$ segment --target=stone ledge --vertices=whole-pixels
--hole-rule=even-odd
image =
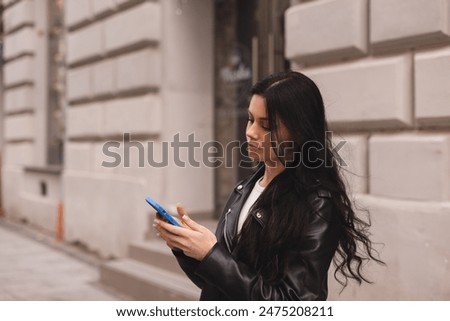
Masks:
[[[329,1],[314,1],[294,6],[288,9],[285,14],[286,20],[285,26],[286,32],[286,46],[285,44],[286,57],[297,62],[308,63],[315,63],[325,61],[334,61],[344,58],[359,57],[367,54],[368,50],[368,2],[365,0],[333,0]],[[314,30],[313,34],[310,30]]]
[[[161,101],[158,95],[149,94],[144,95],[78,105],[68,108],[67,135],[70,140],[90,140],[88,139],[100,140],[109,137],[119,137],[125,132],[130,132],[134,136],[145,137],[154,136],[160,133],[161,129]]]
[[[371,23],[370,34],[371,46],[375,52],[398,49],[413,48],[440,43],[450,43],[450,21],[448,15],[450,11],[450,0],[378,0],[376,1],[371,1],[370,8],[371,17],[370,18]]]
[[[415,116],[420,126],[446,126],[450,125],[450,87],[448,87],[450,71],[450,46],[438,49],[415,53]]]
[[[133,2],[133,6],[125,10],[121,10],[102,19],[94,20],[89,23],[84,23],[78,28],[70,30],[67,36],[68,39],[67,60],[68,65],[72,67],[94,62],[106,57],[111,57],[147,46],[155,46],[159,43],[161,35],[160,4],[155,2]]]
[[[370,194],[397,199],[428,201],[450,201],[450,182],[448,178],[450,174],[450,133],[434,133],[420,132],[418,133],[386,134],[373,134],[369,140],[369,156]]]
[[[314,68],[305,68],[300,70],[316,82],[323,96],[330,128],[337,130],[355,130],[406,128],[413,126],[412,112],[413,108],[413,65],[411,53],[402,55],[379,58],[368,58],[357,61]]]
[[[3,123],[4,129],[4,138],[6,141],[13,140],[30,140],[34,139],[35,133],[35,115],[32,113],[22,113],[20,114],[11,115],[5,118]]]
[[[34,90],[33,86],[20,86],[22,87],[17,87],[6,90],[5,89],[3,93],[4,101],[4,114],[16,113],[28,111],[33,110],[34,112],[34,105],[33,101],[34,97]]]
[[[34,12],[34,1],[30,0],[23,0],[18,2],[13,5],[8,6],[6,10],[4,11],[3,16],[4,32],[9,33],[13,32],[17,30],[25,25],[34,25],[35,21]]]
[[[4,86],[8,88],[15,87],[24,84],[33,83],[35,80],[35,76],[34,72],[35,68],[35,64],[34,57],[26,55],[20,58],[21,59],[16,59],[4,65],[3,69],[4,75]]]
[[[33,27],[26,26],[20,29],[13,33],[8,34],[4,38],[4,61],[10,61],[16,57],[17,57],[29,54],[33,55],[35,51],[36,44],[36,32]]]
[[[44,167],[36,166],[25,166],[24,169],[25,172],[34,173],[45,174],[56,175],[60,175],[63,169],[64,168],[60,165],[49,165]]]

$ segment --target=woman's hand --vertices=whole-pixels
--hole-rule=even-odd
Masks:
[[[177,210],[183,227],[177,227],[156,218],[153,225],[158,232],[159,236],[166,241],[167,245],[172,249],[178,249],[184,252],[184,254],[197,260],[201,261],[217,242],[216,236],[208,229],[189,218],[185,210],[177,203]]]

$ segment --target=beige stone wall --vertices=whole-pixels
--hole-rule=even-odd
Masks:
[[[66,4],[67,48],[67,98],[69,107],[66,116],[67,134],[65,171],[63,177],[67,240],[83,242],[91,249],[105,256],[122,256],[126,254],[127,247],[131,241],[142,239],[151,228],[152,210],[144,200],[145,196],[150,196],[170,208],[177,202],[181,202],[193,213],[211,213],[213,206],[212,172],[204,168],[179,168],[172,163],[166,168],[151,167],[147,162],[148,142],[155,143],[151,153],[156,153],[155,160],[160,160],[162,143],[173,141],[173,135],[180,132],[183,141],[191,131],[200,139],[204,141],[212,138],[212,45],[212,25],[208,7],[197,1],[187,4],[181,9],[178,1],[131,1],[67,0]],[[122,142],[124,133],[130,133],[132,141],[143,144],[144,167],[138,165],[138,147],[131,148],[131,166],[126,167],[123,161],[116,168],[104,168],[101,161],[110,161],[101,148],[108,141]],[[204,33],[204,47],[185,40],[199,33]],[[192,189],[191,184],[199,184],[201,188]],[[122,148],[115,150],[123,156]]]
[[[47,66],[47,27],[46,23],[47,15],[46,1],[23,0],[19,1],[3,1],[4,8],[3,17],[4,28],[3,77],[4,81],[2,106],[3,110],[3,127],[2,200],[2,205],[5,215],[11,219],[26,221],[36,227],[48,231],[54,231],[58,204],[61,197],[59,179],[52,174],[36,173],[25,170],[28,166],[41,166],[45,165],[46,116],[48,98],[47,75],[42,72]]]
[[[176,202],[183,203],[192,215],[213,215],[213,170],[205,168],[178,167],[171,161],[167,167],[158,168],[148,164],[149,152],[155,161],[160,161],[163,142],[172,143],[175,134],[180,133],[180,140],[185,141],[190,133],[194,133],[196,139],[205,142],[213,139],[213,4],[200,0],[185,2],[174,1],[112,0],[64,0],[64,51],[66,65],[65,98],[65,129],[64,160],[61,175],[30,171],[27,166],[46,168],[46,144],[48,93],[51,85],[46,77],[48,70],[48,50],[46,17],[48,0],[21,0],[17,1],[4,1],[5,49],[4,81],[4,139],[2,175],[2,192],[3,206],[7,217],[25,220],[54,234],[58,201],[64,204],[65,241],[78,242],[104,257],[125,256],[130,242],[143,239],[151,227],[153,212],[144,199],[147,195],[152,197],[171,209]],[[109,162],[113,159],[106,156],[103,149],[104,144],[111,141],[120,142],[120,148],[112,149],[120,154],[122,162],[112,169],[101,165],[103,161]],[[137,147],[130,147],[130,167],[124,164],[124,151],[123,134],[129,132],[132,142],[141,142],[143,163],[140,167]],[[42,182],[46,183],[47,195],[41,195]],[[153,149],[149,151],[149,143],[154,143]],[[182,151],[181,159],[187,158]],[[201,159],[197,150],[196,159]]]
[[[4,149],[5,153],[3,163],[6,170],[33,162],[34,132],[34,122],[36,105],[33,99],[33,85],[35,81],[34,65],[35,55],[35,48],[33,44],[36,40],[34,1],[26,0],[5,8],[3,16],[5,37],[4,38],[4,57],[5,63],[3,67],[4,93],[3,111],[4,115]],[[23,152],[26,157],[21,157],[19,153],[14,150]],[[4,5],[8,3],[3,1]]]
[[[66,214],[66,236],[68,241],[77,241],[105,256],[111,255],[120,256],[124,254],[129,241],[142,238],[148,227],[148,210],[142,200],[146,193],[161,197],[157,185],[161,179],[161,172],[147,168],[125,168],[123,163],[116,168],[101,167],[102,160],[108,160],[102,153],[102,145],[109,141],[121,141],[124,132],[139,134],[141,139],[156,139],[159,132],[161,101],[160,93],[162,72],[161,67],[161,6],[159,2],[68,0],[65,5],[65,14],[67,54],[67,92],[66,133],[68,140],[65,146],[66,161],[63,179]]]
[[[306,2],[294,1],[286,13],[286,54],[294,69],[304,72],[315,80],[323,94],[335,142],[343,139],[348,142],[340,152],[354,174],[344,173],[358,203],[371,211],[373,241],[385,244],[377,247],[388,267],[373,265],[367,267],[367,275],[374,281],[375,285],[351,286],[339,295],[340,288],[330,273],[330,299],[339,300],[446,300],[450,299],[450,254],[450,239],[447,230],[450,217],[450,40],[450,0],[315,0]]]

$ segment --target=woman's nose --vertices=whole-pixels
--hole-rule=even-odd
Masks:
[[[258,138],[257,129],[255,125],[257,124],[253,123],[247,127],[246,134],[249,137],[253,139],[257,139]]]

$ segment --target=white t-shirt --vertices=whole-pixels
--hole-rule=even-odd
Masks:
[[[253,189],[247,199],[241,210],[238,223],[238,230],[237,232],[239,233],[245,221],[249,214],[249,211],[252,206],[261,194],[265,187],[260,186],[261,177],[255,184]]]

